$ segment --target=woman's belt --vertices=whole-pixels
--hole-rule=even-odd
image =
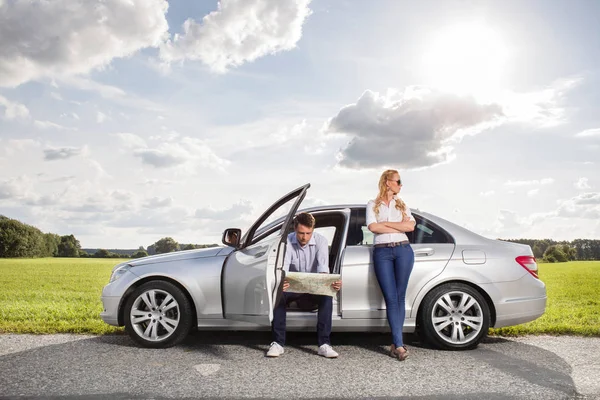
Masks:
[[[396,246],[409,244],[409,241],[405,240],[407,241],[396,242],[384,243],[378,244],[374,244],[374,247],[378,248],[387,247],[396,247]]]

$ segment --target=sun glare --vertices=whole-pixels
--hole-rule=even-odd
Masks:
[[[498,34],[486,26],[477,24],[461,24],[461,25],[440,30],[436,34],[429,46],[425,46],[424,61],[424,68],[425,78],[428,84],[439,89],[460,94],[472,94],[478,97],[487,97],[500,90],[507,58],[507,48]]]

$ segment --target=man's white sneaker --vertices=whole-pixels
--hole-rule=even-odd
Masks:
[[[334,351],[332,347],[328,344],[324,344],[320,346],[318,351],[318,355],[328,358],[336,358],[340,355],[335,351]]]
[[[278,357],[284,353],[284,348],[276,342],[272,342],[269,349],[266,354],[266,357]]]

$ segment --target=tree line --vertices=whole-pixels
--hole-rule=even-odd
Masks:
[[[120,254],[104,249],[99,249],[91,254],[81,249],[80,243],[73,234],[61,236],[53,233],[45,233],[35,227],[7,217],[0,214],[0,258],[38,258],[43,257],[122,258],[141,258],[149,255],[200,248],[217,246],[217,244],[202,245],[192,244],[180,244],[170,237],[163,238],[151,245],[146,249],[142,246],[130,254]]]
[[[104,249],[99,249],[91,254],[82,250],[79,240],[73,235],[60,235],[53,233],[44,233],[38,228],[4,216],[0,214],[0,258],[72,257],[119,258],[138,258],[150,255],[217,246],[217,244],[200,245],[194,244],[180,244],[171,237],[164,237],[146,248],[142,246],[128,254],[120,254]],[[525,244],[530,246],[537,260],[548,262],[561,262],[575,260],[600,260],[600,240],[586,239],[578,239],[571,241],[557,241],[550,239],[500,239],[505,241]]]
[[[525,244],[530,246],[537,260],[541,260],[547,262],[563,262],[575,260],[600,260],[600,240],[588,239],[576,239],[572,241],[557,241],[550,239],[500,239],[510,242]]]

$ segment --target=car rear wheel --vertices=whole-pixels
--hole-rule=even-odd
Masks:
[[[481,294],[473,288],[465,284],[459,283],[448,283],[435,288],[425,296],[419,320],[420,330],[427,342],[440,349],[453,350],[462,350],[475,348],[486,335],[490,325],[490,311],[487,303]]]
[[[181,342],[189,334],[192,324],[192,310],[190,302],[181,289],[172,283],[161,281],[150,281],[137,288],[128,299],[125,306],[125,324],[126,330],[132,339],[145,347],[158,348],[164,348],[173,346]]]

